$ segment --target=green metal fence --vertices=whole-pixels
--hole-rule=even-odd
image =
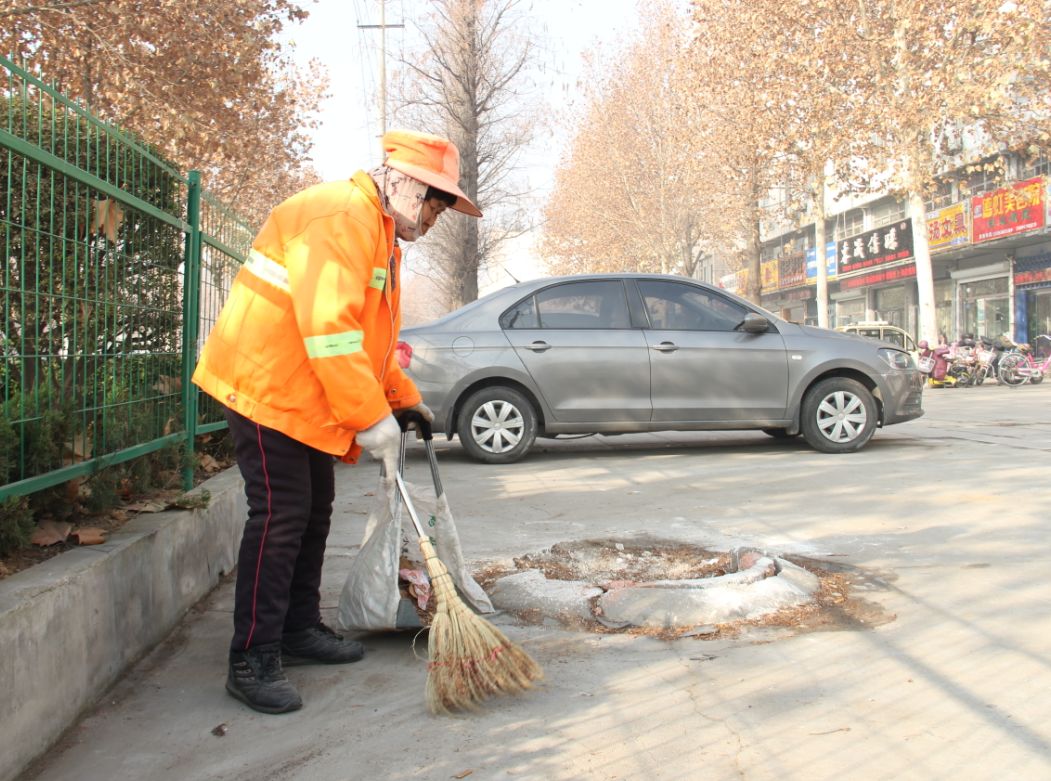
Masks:
[[[199,174],[183,175],[142,142],[97,118],[11,61],[0,57],[0,366],[0,500],[27,495],[164,448],[194,449],[194,436],[225,426],[218,406],[201,397],[189,381],[202,337],[208,333],[253,236],[244,220],[201,191]],[[184,487],[190,488],[192,459],[182,457]]]

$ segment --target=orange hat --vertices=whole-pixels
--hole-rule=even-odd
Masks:
[[[450,208],[478,218],[483,215],[458,186],[459,176],[459,151],[451,141],[432,135],[402,130],[394,130],[384,134],[382,142],[386,155],[384,164],[426,184],[455,196],[457,200]]]

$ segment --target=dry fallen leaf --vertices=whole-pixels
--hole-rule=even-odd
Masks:
[[[69,536],[79,545],[92,545],[101,544],[105,542],[107,532],[101,529],[94,527],[88,527],[84,528],[79,528]]]
[[[201,454],[199,457],[199,465],[207,472],[212,472],[219,471],[221,468],[220,464],[211,456],[207,454]]]
[[[31,544],[38,546],[44,547],[56,544],[65,541],[73,528],[71,523],[65,522],[58,522],[49,520],[45,520],[38,523],[38,527],[33,533],[30,538]]]
[[[473,774],[473,770],[466,770],[454,775],[453,774],[452,778],[458,779],[462,779],[472,774]]]
[[[221,723],[211,730],[211,732],[213,735],[221,737],[226,735],[228,730],[226,723]]]
[[[94,201],[94,212],[91,225],[88,233],[95,233],[104,234],[108,240],[115,243],[117,239],[117,232],[123,220],[123,211],[117,202],[108,198]]]

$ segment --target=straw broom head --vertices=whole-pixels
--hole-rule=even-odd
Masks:
[[[432,713],[475,708],[479,702],[495,694],[517,694],[532,686],[532,682],[542,677],[542,669],[524,650],[509,640],[501,631],[471,610],[460,598],[446,567],[437,556],[433,546],[427,537],[421,537],[419,541],[436,600],[436,612],[430,626],[428,644],[429,660],[426,696],[428,707]]]

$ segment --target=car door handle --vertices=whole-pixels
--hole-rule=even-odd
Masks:
[[[672,342],[665,341],[660,343],[656,345],[652,345],[651,349],[662,352],[673,352],[679,349],[677,345]]]
[[[546,342],[541,340],[537,340],[525,346],[527,350],[528,349],[535,352],[543,352],[550,349],[551,345]]]

